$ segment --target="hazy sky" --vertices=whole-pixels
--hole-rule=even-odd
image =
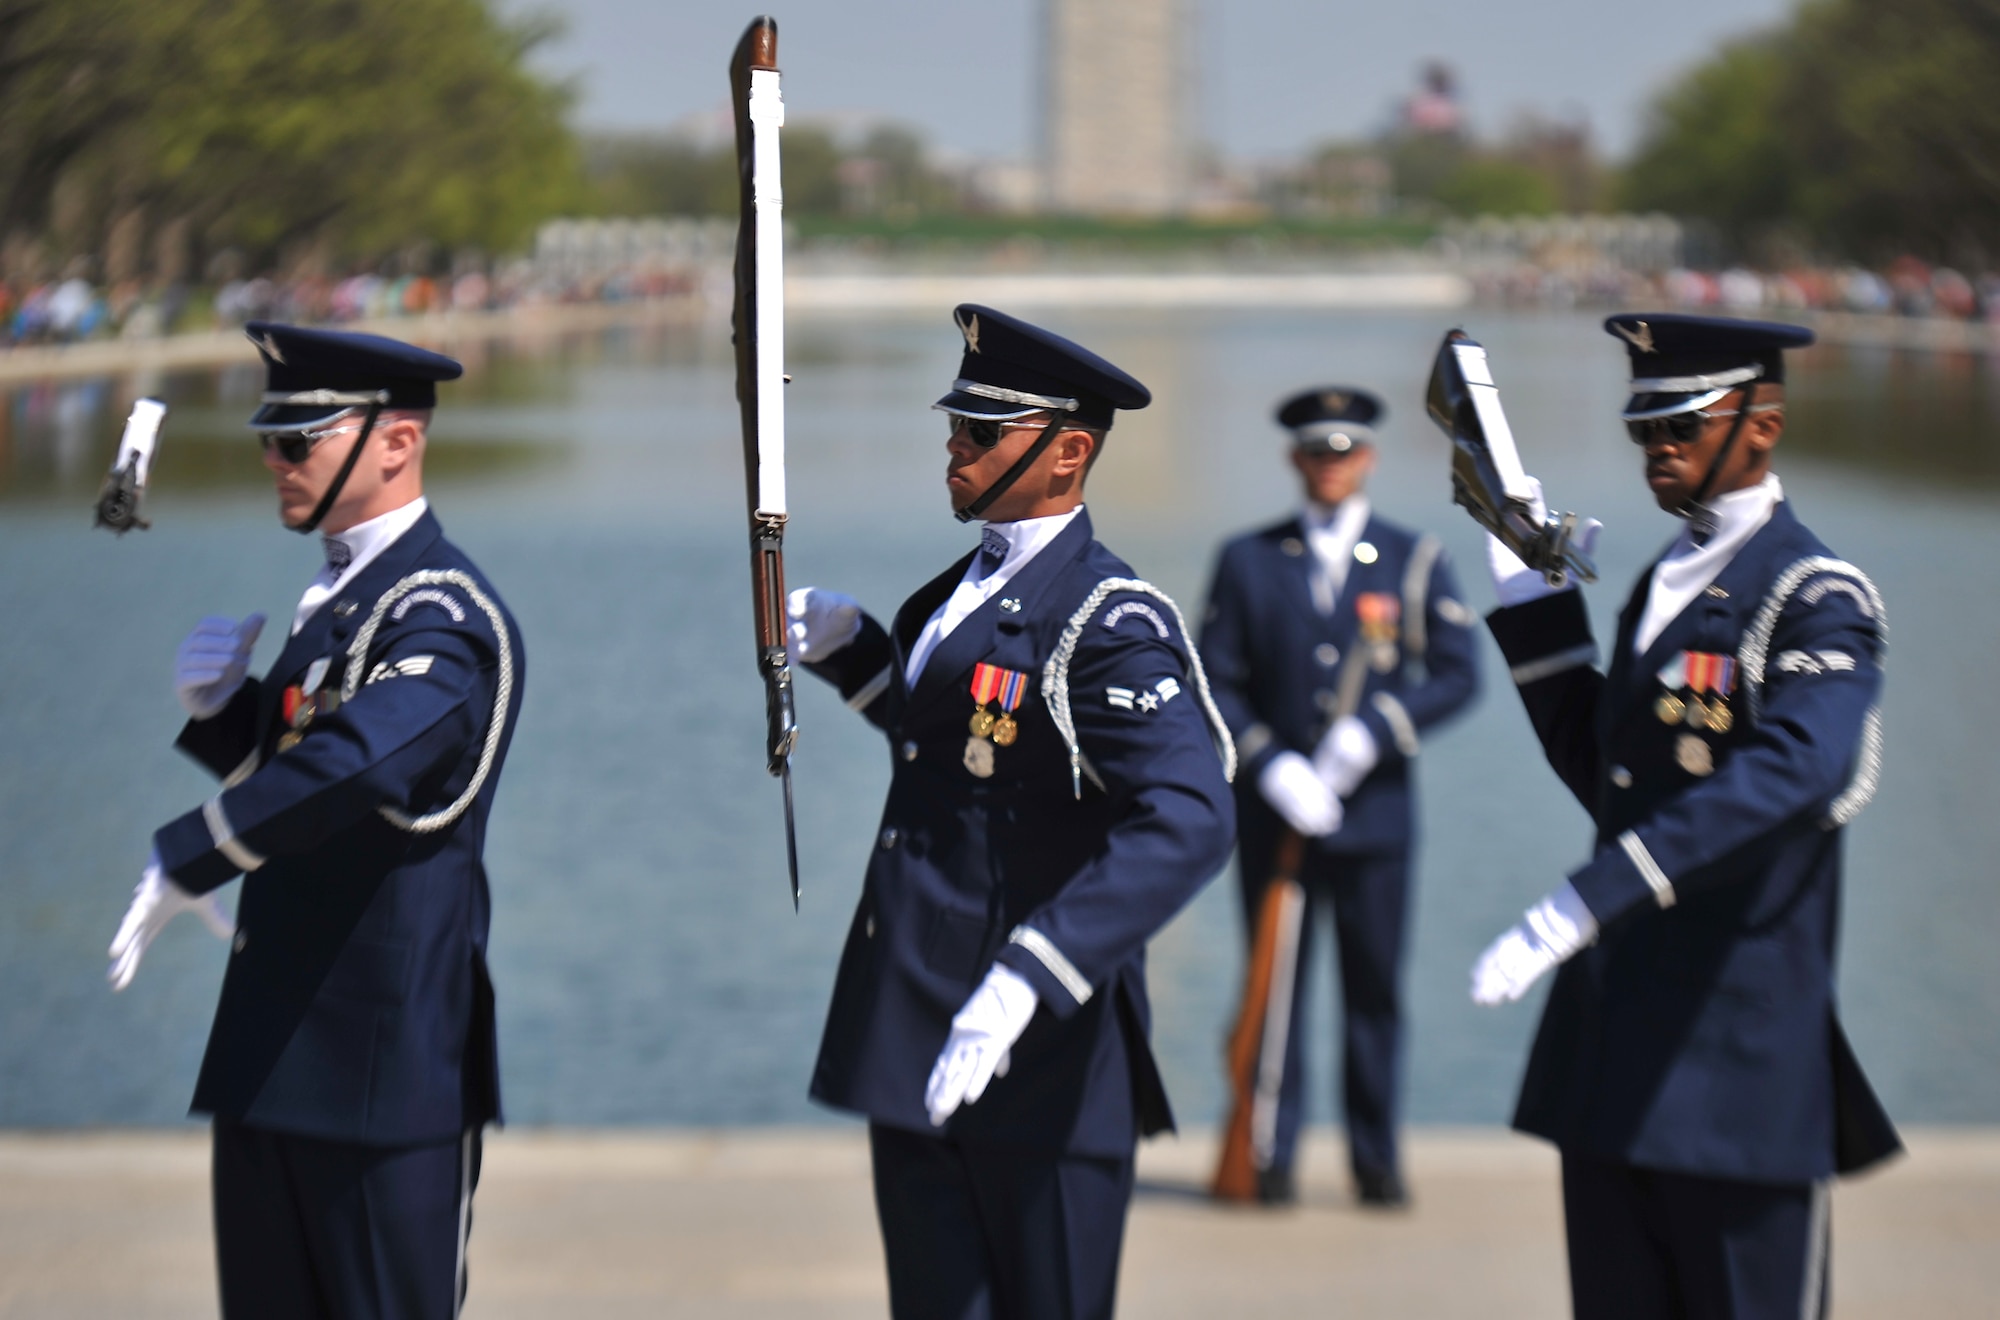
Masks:
[[[1774,24],[1792,7],[1791,0],[1682,0],[1666,5],[1617,0],[1187,0],[1197,10],[1197,119],[1206,138],[1233,154],[1276,156],[1325,137],[1362,135],[1377,127],[1426,59],[1441,58],[1457,67],[1475,129],[1497,133],[1520,111],[1589,118],[1601,147],[1615,156],[1634,144],[1649,96],[1722,40]],[[983,154],[1029,155],[1034,145],[1035,53],[1041,0],[765,0],[779,18],[786,101],[800,113],[872,111],[909,121],[938,146]],[[727,56],[755,9],[688,0],[505,0],[514,9],[541,8],[567,17],[568,35],[541,54],[542,68],[578,78],[585,126],[652,129],[724,104]]]

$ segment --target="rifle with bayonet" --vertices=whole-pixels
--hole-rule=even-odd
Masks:
[[[763,15],[752,21],[736,47],[730,67],[740,189],[740,220],[735,264],[733,320],[737,389],[741,412],[751,550],[752,591],[757,664],[766,692],[768,773],[782,780],[788,865],[795,912],[799,905],[800,887],[790,758],[797,736],[792,677],[786,646],[783,538],[788,519],[784,467],[783,244],[779,139],[783,110],[776,56],[777,24]]]
[[[1549,514],[1541,502],[1537,485],[1523,468],[1483,347],[1458,328],[1447,333],[1437,355],[1426,394],[1427,413],[1452,441],[1452,477],[1454,501],[1468,509],[1475,520],[1553,586],[1562,586],[1572,573],[1585,582],[1596,581],[1595,565],[1576,539],[1585,521],[1575,513]]]

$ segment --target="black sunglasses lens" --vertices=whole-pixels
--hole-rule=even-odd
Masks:
[[[962,428],[976,446],[987,450],[996,446],[1002,433],[1001,422],[958,415],[952,418],[952,434],[956,435]]]
[[[1698,439],[1708,419],[1698,412],[1690,412],[1667,417],[1627,421],[1628,435],[1634,443],[1642,445],[1664,442],[1686,444]]]
[[[266,453],[275,450],[284,462],[295,465],[302,462],[310,455],[314,443],[312,437],[303,432],[292,432],[262,433],[261,438]]]

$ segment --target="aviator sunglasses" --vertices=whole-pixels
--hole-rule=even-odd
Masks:
[[[359,429],[364,423],[354,421],[331,427],[291,431],[259,432],[259,438],[266,454],[275,451],[281,460],[290,465],[302,464],[320,443],[344,432]]]
[[[960,414],[949,414],[950,434],[954,436],[962,429],[975,445],[983,449],[991,449],[997,446],[1003,433],[1010,429],[1040,429],[1041,423],[971,417]]]
[[[1628,436],[1634,443],[1642,446],[1665,442],[1681,445],[1692,443],[1700,437],[1709,421],[1737,416],[1743,409],[1709,410],[1703,409],[1661,417],[1625,421]],[[1754,413],[1777,410],[1782,404],[1767,403],[1752,406],[1748,411]]]

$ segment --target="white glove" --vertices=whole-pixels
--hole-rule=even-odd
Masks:
[[[996,964],[954,1017],[951,1032],[929,1076],[924,1100],[933,1126],[940,1126],[963,1104],[974,1104],[983,1094],[991,1078],[1008,1074],[1011,1047],[1033,1019],[1040,998],[1030,983],[1006,966]]]
[[[208,719],[226,707],[244,681],[251,655],[266,620],[262,613],[254,613],[239,622],[220,616],[206,616],[182,642],[176,655],[175,684],[178,700],[195,720]]]
[[[1566,883],[1527,911],[1522,920],[1489,946],[1472,968],[1472,999],[1476,1004],[1491,1005],[1518,1000],[1546,973],[1595,941],[1600,926],[1572,885]]]
[[[789,592],[786,610],[791,621],[788,628],[788,648],[790,659],[798,663],[822,661],[852,642],[861,630],[861,609],[858,601],[844,594],[813,587],[804,587]]]
[[[1487,545],[1489,569],[1499,603],[1503,608],[1520,605],[1577,587],[1572,576],[1560,586],[1551,586],[1541,573],[1531,569],[1496,537],[1488,532]],[[1602,525],[1597,519],[1586,519],[1578,530],[1574,543],[1586,557],[1592,556]],[[1530,476],[1529,481],[1533,488],[1530,518],[1538,526],[1547,521],[1547,509],[1539,480]]]
[[[1344,716],[1337,720],[1322,739],[1312,758],[1315,771],[1337,799],[1349,798],[1379,762],[1380,750],[1376,739],[1363,721],[1353,716]]]
[[[106,976],[114,992],[123,990],[131,983],[147,948],[170,921],[183,912],[194,911],[217,937],[227,940],[235,934],[235,923],[215,893],[199,896],[188,894],[164,874],[156,852],[151,858],[134,893],[134,898],[107,952],[112,961]]]
[[[1342,804],[1310,761],[1298,752],[1284,751],[1272,757],[1258,777],[1258,788],[1263,797],[1296,832],[1307,837],[1323,837],[1337,831],[1343,822]]]

